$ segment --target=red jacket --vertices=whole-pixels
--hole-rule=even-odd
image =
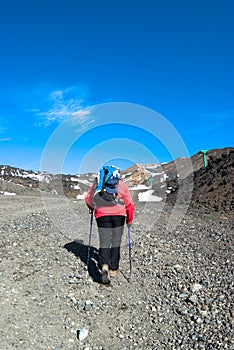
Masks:
[[[118,187],[118,194],[117,199],[121,200],[124,204],[118,204],[114,206],[105,206],[94,209],[93,197],[94,189],[94,184],[90,187],[87,194],[85,198],[86,205],[92,210],[95,210],[95,217],[98,218],[102,216],[110,216],[121,215],[126,216],[126,220],[127,224],[132,224],[133,219],[134,215],[134,203],[132,199],[131,195],[127,186],[122,180],[119,180]]]

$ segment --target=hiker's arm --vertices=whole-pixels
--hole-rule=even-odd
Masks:
[[[134,203],[132,202],[130,202],[126,207],[127,216],[126,221],[127,224],[130,225],[132,224],[134,216]]]
[[[124,200],[126,210],[127,214],[126,224],[131,225],[133,221],[134,215],[134,203],[132,199],[132,197],[128,188],[126,184],[124,184],[125,188],[124,195],[123,201]]]
[[[87,206],[90,210],[94,210],[93,196],[94,190],[94,183],[89,189],[85,197],[85,202]]]

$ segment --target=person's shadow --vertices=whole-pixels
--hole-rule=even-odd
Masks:
[[[93,280],[94,282],[101,283],[101,274],[97,264],[98,258],[98,251],[95,247],[91,246],[84,245],[82,240],[75,240],[64,245],[64,247],[68,252],[72,252],[75,256],[81,259],[81,261],[88,265],[88,272],[90,276]]]

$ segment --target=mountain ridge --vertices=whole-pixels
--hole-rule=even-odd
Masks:
[[[233,160],[234,148],[230,147],[226,147],[221,149],[215,149],[209,150],[206,156],[207,164],[205,168],[203,155],[200,151],[189,158],[180,157],[171,162],[159,164],[135,164],[122,172],[122,178],[127,184],[133,194],[134,200],[139,200],[139,193],[144,193],[149,192],[156,197],[174,203],[176,199],[176,195],[180,187],[185,191],[186,185],[193,183],[194,187],[192,204],[200,206],[201,202],[206,206],[212,201],[212,207],[221,207],[216,202],[225,203],[226,208],[232,207],[231,195],[233,188]],[[0,165],[0,193],[10,195],[33,195],[40,196],[42,193],[51,196],[64,195],[71,199],[82,199],[91,184],[95,180],[96,173],[78,174],[59,174],[53,175],[45,171],[37,171],[21,169],[7,165]],[[218,200],[218,198],[225,196],[226,200]],[[215,204],[212,197],[216,198]],[[221,177],[223,179],[215,180]],[[209,200],[204,199],[207,196]]]

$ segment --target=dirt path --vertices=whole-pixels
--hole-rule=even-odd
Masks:
[[[133,274],[131,283],[127,280],[129,276],[129,263],[126,231],[122,246],[121,263],[122,272],[113,278],[110,288],[98,283],[99,275],[96,265],[98,241],[96,225],[93,226],[90,267],[88,272],[87,265],[88,243],[90,216],[83,202],[62,201],[50,198],[45,206],[39,198],[14,196],[14,198],[1,197],[0,212],[1,222],[0,226],[1,240],[0,254],[1,260],[0,274],[1,278],[0,294],[1,310],[0,328],[1,348],[5,350],[73,350],[82,349],[91,350],[101,349],[112,350],[136,349],[179,350],[202,349],[206,350],[221,349],[234,350],[234,343],[232,338],[233,316],[233,223],[227,219],[220,219],[219,215],[209,212],[200,212],[195,210],[188,212],[176,230],[170,233],[165,231],[170,208],[159,215],[157,207],[137,207],[137,215],[132,229],[133,257]],[[158,219],[151,226],[139,218],[141,213],[146,217],[154,218],[158,215]],[[82,340],[77,337],[81,329],[89,331],[87,337]]]

